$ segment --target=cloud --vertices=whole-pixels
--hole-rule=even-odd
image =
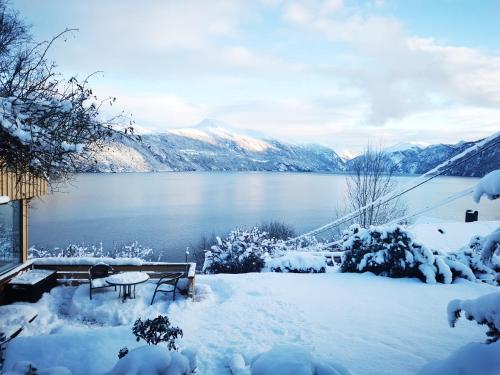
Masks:
[[[162,92],[141,91],[137,92],[132,92],[122,89],[116,102],[111,108],[107,107],[104,114],[111,116],[124,112],[131,115],[136,124],[135,127],[142,132],[161,132],[170,127],[188,127],[201,121],[208,116],[209,112],[205,106],[192,103],[175,95]],[[97,90],[105,96],[117,91],[116,87],[96,86]]]
[[[432,39],[407,35],[404,25],[398,20],[388,16],[375,15],[371,12],[371,6],[343,7],[341,12],[328,13],[322,11],[324,3],[320,1],[305,1],[284,6],[283,17],[299,27],[317,33],[334,45],[342,45],[346,50],[343,58],[353,63],[343,65],[338,63],[331,66],[330,75],[343,81],[347,87],[357,87],[365,93],[371,107],[366,123],[374,125],[382,125],[392,119],[402,119],[411,114],[457,104],[494,108],[500,104],[500,56],[487,54],[477,49],[449,46]],[[328,69],[322,68],[317,72],[328,75]]]
[[[497,52],[451,45],[441,40],[409,34],[404,19],[395,18],[383,1],[345,2],[338,0],[282,0],[144,1],[140,3],[134,0],[71,2],[63,0],[32,1],[14,0],[14,4],[34,27],[35,39],[44,39],[69,26],[81,29],[65,43],[59,43],[51,53],[64,73],[81,75],[101,69],[106,74],[94,87],[101,96],[112,95],[118,98],[117,107],[133,113],[137,126],[149,131],[162,131],[168,127],[191,126],[208,117],[224,121],[238,129],[250,129],[278,138],[296,142],[321,142],[341,150],[360,151],[369,138],[388,145],[409,140],[424,142],[455,142],[462,138],[478,138],[499,129],[500,79],[500,57]]]

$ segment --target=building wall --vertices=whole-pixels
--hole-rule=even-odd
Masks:
[[[12,200],[20,200],[22,203],[22,237],[21,241],[22,245],[21,257],[20,261],[25,262],[28,257],[29,236],[28,231],[29,205],[30,199],[42,195],[47,194],[48,190],[48,182],[44,179],[35,177],[30,174],[19,174],[0,169],[0,196],[8,196]]]

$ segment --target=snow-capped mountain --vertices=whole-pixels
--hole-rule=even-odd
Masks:
[[[468,142],[462,141],[454,145],[444,144],[438,144],[427,146],[415,143],[405,144],[399,144],[384,150],[388,158],[394,166],[396,173],[401,174],[422,174],[432,169],[438,165],[477,143],[480,141]],[[456,166],[446,173],[448,175],[460,176],[481,177],[491,171],[500,167],[500,144],[494,147],[491,147],[475,156],[466,162]],[[346,162],[346,169],[350,170],[357,157]],[[490,143],[491,144],[500,140],[500,136]]]
[[[272,139],[267,139],[243,134],[232,131],[222,124],[209,120],[205,120],[196,127],[170,130],[164,133],[143,135],[140,142],[117,134],[96,156],[97,163],[87,167],[87,171],[104,172],[151,171],[312,171],[335,172],[344,171],[344,163],[338,155],[332,149],[318,145],[295,145]]]
[[[356,158],[348,159],[345,155],[339,156],[333,149],[318,145],[299,145],[287,143],[250,133],[245,134],[230,129],[228,125],[211,120],[206,120],[194,127],[169,130],[164,133],[143,135],[140,141],[117,134],[114,139],[108,142],[105,148],[96,154],[97,163],[84,167],[90,172],[203,171],[290,171],[335,172],[349,171]],[[399,144],[384,150],[388,159],[394,164],[397,174],[419,174],[424,173],[476,143],[463,141],[454,145],[440,144],[427,146],[421,143]],[[449,175],[466,176],[481,176],[500,166],[500,147],[492,147],[476,157],[450,171]]]

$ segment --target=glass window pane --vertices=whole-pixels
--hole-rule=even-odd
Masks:
[[[8,203],[0,205],[0,273],[12,268],[21,262],[21,237],[22,233],[21,224],[21,201],[12,201]]]

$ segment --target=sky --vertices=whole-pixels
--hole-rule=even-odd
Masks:
[[[360,1],[338,0],[232,0],[178,1],[94,0],[78,1],[56,0],[12,0],[12,4],[31,26],[35,40],[45,40],[67,28],[78,28],[56,43],[50,54],[65,75],[83,77],[96,71],[102,72],[92,78],[91,85],[100,97],[117,97],[117,103],[112,110],[124,110],[132,115],[140,132],[160,132],[172,128],[194,126],[209,117],[236,131],[249,132],[296,143],[317,143],[330,146],[342,154],[358,154],[368,142],[387,146],[409,142],[422,144],[445,143],[479,139],[500,130],[500,0],[374,0]]]

